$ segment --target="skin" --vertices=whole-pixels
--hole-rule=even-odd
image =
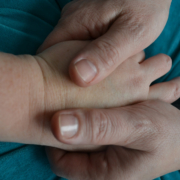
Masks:
[[[152,101],[147,101],[133,105],[119,108],[114,108],[106,110],[94,109],[89,111],[85,110],[72,110],[71,113],[79,114],[79,120],[82,124],[77,135],[70,139],[63,139],[63,142],[66,142],[70,144],[82,144],[101,145],[108,144],[105,150],[98,152],[85,153],[71,152],[64,151],[56,148],[47,148],[47,153],[53,172],[59,176],[72,180],[83,180],[100,179],[107,180],[112,179],[117,180],[121,179],[136,180],[151,180],[165,174],[180,169],[180,143],[179,139],[180,135],[180,111],[171,105],[162,101],[154,100]],[[104,124],[103,131],[99,124]],[[88,128],[89,131],[85,131],[87,125],[91,127]],[[100,114],[104,118],[102,119],[98,118]]]
[[[49,47],[60,42],[70,40],[93,40],[92,42],[80,50],[75,56],[71,58],[71,63],[69,67],[69,73],[72,80],[79,86],[89,86],[97,83],[101,81],[114,71],[121,63],[130,57],[138,53],[150,45],[159,36],[163,29],[168,18],[171,0],[97,0],[76,0],[69,3],[63,8],[60,20],[57,25],[41,46],[38,52],[40,52]],[[96,69],[97,70],[92,72],[90,77],[90,71],[85,71],[82,77],[82,71],[85,66],[78,66],[78,62],[87,62],[88,59]],[[80,61],[85,59],[86,61]]]
[[[39,51],[41,51],[52,45],[65,40],[84,40],[93,39],[92,43],[85,47],[77,54],[72,59],[69,69],[69,73],[72,80],[79,86],[89,86],[98,83],[110,74],[125,60],[149,46],[159,35],[162,31],[166,23],[168,17],[171,0],[156,0],[149,1],[133,0],[118,0],[96,1],[81,0],[74,1],[67,5],[63,10],[61,18],[58,24],[42,45]],[[129,150],[119,147],[108,147],[109,153],[106,151],[100,154],[85,154],[69,153],[56,149],[50,149],[48,156],[55,173],[69,179],[119,179],[151,179],[173,170],[179,169],[179,161],[174,161],[172,157],[166,155],[166,152],[161,150],[166,149],[168,153],[172,152],[177,155],[167,144],[163,149],[159,148],[150,155],[144,151]],[[164,113],[162,107],[166,107],[169,111],[169,104],[158,106],[159,116],[155,116],[151,110],[160,103],[155,101],[146,112],[142,112],[138,105],[135,112],[131,107],[129,109],[131,113],[125,111],[127,115],[136,120],[140,114],[148,119],[155,118],[157,122],[163,119],[162,113]],[[98,133],[98,128],[92,126],[87,133],[82,127],[82,132],[84,132],[85,137],[80,133],[74,137],[73,142],[62,137],[58,129],[54,129],[54,134],[61,142],[65,142],[69,144],[83,144],[88,139],[99,139],[91,134],[96,128]],[[86,59],[94,65],[96,69],[96,74],[89,79],[85,81],[77,70],[77,62],[82,59]],[[86,114],[84,118],[79,116],[78,119],[84,119],[85,124],[94,119],[101,117],[105,114],[109,117],[107,123],[111,124],[111,118],[117,123],[121,114],[115,118],[109,111],[99,110],[93,110]],[[53,117],[52,124],[57,125],[60,112]],[[179,119],[179,113],[169,112],[169,118],[173,117]],[[102,137],[99,142],[105,142],[105,144],[112,144],[113,140],[106,141]],[[178,124],[174,123],[174,129],[166,126],[166,130],[178,129]],[[159,142],[170,142],[169,138],[165,139],[159,138]],[[156,95],[156,99],[163,92],[163,88]],[[145,110],[149,102],[144,102]],[[144,138],[145,146],[149,140]],[[171,93],[178,95],[178,87],[176,93]],[[178,149],[176,142],[174,148]],[[163,162],[160,167],[158,162]],[[88,122],[86,117],[91,118]],[[109,132],[114,133],[110,128]],[[104,120],[99,118],[100,122]],[[91,140],[85,143],[91,143]],[[163,134],[167,136],[167,132]],[[153,167],[156,163],[156,168]],[[142,136],[139,141],[144,137]],[[82,112],[82,110],[77,111]]]
[[[168,56],[161,54],[143,62],[144,57],[144,53],[140,53],[124,62],[119,68],[106,79],[97,85],[86,88],[79,87],[71,81],[68,75],[68,66],[72,57],[76,54],[85,46],[91,42],[71,41],[57,44],[36,56],[24,55],[18,56],[2,53],[0,55],[0,67],[1,71],[0,90],[0,113],[2,118],[0,118],[0,141],[18,142],[22,143],[46,145],[61,148],[67,150],[90,150],[100,148],[96,145],[69,145],[59,142],[53,135],[60,137],[51,128],[52,124],[50,120],[54,113],[60,110],[74,108],[106,108],[122,106],[149,99],[156,99],[157,97],[167,102],[172,102],[178,98],[174,94],[180,95],[177,92],[180,86],[180,80],[178,79],[150,87],[151,82],[169,71],[171,67],[171,60]],[[163,88],[163,93],[160,92]]]

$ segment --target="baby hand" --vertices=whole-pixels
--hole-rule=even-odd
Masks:
[[[163,75],[169,71],[171,67],[171,61],[170,57],[161,54],[144,61],[145,56],[144,51],[132,57],[127,60],[113,72],[110,76],[100,83],[91,87],[83,88],[84,87],[79,87],[72,82],[68,74],[68,67],[70,63],[71,58],[77,54],[79,50],[80,50],[90,42],[75,41],[67,42],[60,43],[48,49],[42,53],[35,57],[39,63],[41,67],[44,79],[44,83],[46,104],[53,112],[60,109],[75,108],[106,108],[122,106],[150,99],[158,98],[169,102],[169,100],[174,94],[170,91],[172,83],[163,83],[150,87],[150,84],[155,80]],[[50,103],[52,105],[49,107]]]

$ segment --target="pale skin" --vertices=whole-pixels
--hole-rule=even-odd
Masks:
[[[74,115],[78,118],[80,125],[77,134],[73,137],[69,139],[62,136],[58,128],[53,128],[56,138],[65,143],[70,144],[84,144],[101,145],[108,144],[117,146],[108,146],[107,150],[100,153],[93,153],[89,154],[83,153],[71,153],[53,148],[48,150],[48,156],[53,169],[57,175],[73,180],[83,180],[100,179],[107,180],[111,179],[146,180],[152,179],[169,172],[179,169],[179,129],[179,111],[168,104],[157,101],[146,101],[141,104],[114,109],[109,110],[105,109],[78,110],[62,111],[56,113],[52,120],[53,127],[58,125],[60,115],[65,113]],[[99,82],[115,70],[124,60],[146,48],[157,38],[162,31],[168,18],[169,11],[171,0],[91,0],[76,0],[68,4],[63,10],[60,20],[55,28],[45,41],[39,50],[39,52],[56,43],[68,40],[93,40],[89,45],[84,47],[77,55],[73,57],[69,70],[70,77],[78,86],[89,86]],[[123,141],[128,137],[133,142],[130,150],[120,147],[128,145]],[[82,71],[88,63],[87,61],[91,62],[97,70],[92,72],[87,66],[86,71]],[[156,98],[165,91],[163,87],[156,95]],[[179,92],[178,88],[171,95],[179,96]],[[135,127],[132,125],[140,123],[142,128]],[[164,130],[158,134],[156,130],[159,128]],[[124,135],[125,129],[129,129],[128,133]],[[125,125],[122,128],[121,121]],[[101,129],[101,124],[105,125]],[[153,140],[150,136],[155,137]],[[137,151],[133,148],[141,150]],[[139,130],[142,133],[138,134]],[[145,150],[140,149],[145,147]]]
[[[72,138],[68,139],[61,137],[61,141],[70,144],[82,145],[83,144],[100,145],[109,144],[106,149],[100,152],[93,152],[89,153],[83,152],[70,152],[55,148],[47,148],[47,153],[53,172],[57,175],[68,179],[69,180],[88,180],[97,179],[108,180],[112,179],[117,180],[125,179],[130,180],[151,180],[166,174],[180,169],[180,143],[179,139],[180,135],[180,111],[171,105],[167,103],[157,100],[147,101],[128,106],[103,110],[102,109],[80,110],[71,110],[71,114],[76,114],[81,124],[77,134]],[[103,131],[99,124],[103,123],[104,125]],[[62,113],[65,111],[61,111],[56,114],[56,117]],[[105,117],[103,119],[97,118],[101,116]],[[90,126],[88,129],[90,131],[85,130]],[[67,110],[66,113],[70,113]]]
[[[71,60],[71,64],[69,68],[69,73],[72,79],[78,86],[89,86],[98,83],[110,74],[124,61],[130,57],[140,52],[154,42],[161,33],[167,21],[171,4],[171,0],[94,0],[74,0],[69,3],[63,8],[60,19],[57,25],[44,42],[40,48],[39,52],[57,43],[69,40],[91,40],[93,41],[81,49]],[[89,61],[93,66],[93,70],[89,66]],[[83,69],[87,69],[84,73]]]
[[[150,83],[170,70],[171,66],[171,59],[165,55],[158,55],[148,60],[144,61],[144,54],[140,53],[124,62],[115,72],[106,79],[97,85],[86,88],[79,87],[72,82],[71,81],[68,75],[68,66],[72,57],[76,55],[84,46],[88,45],[89,42],[73,41],[58,44],[35,56],[26,55],[16,56],[9,54],[1,53],[0,64],[1,73],[0,88],[0,112],[1,116],[0,123],[0,140],[5,141],[52,146],[68,150],[77,150],[98,148],[96,145],[89,146],[85,145],[65,145],[54,138],[54,136],[59,137],[56,131],[52,133],[50,121],[51,117],[57,110],[82,107],[85,108],[106,108],[122,106],[149,99],[161,99],[167,102],[172,102],[177,99],[178,95],[177,90],[180,86],[180,80],[176,79],[169,82],[149,87]],[[161,93],[161,89],[163,89],[163,93]]]

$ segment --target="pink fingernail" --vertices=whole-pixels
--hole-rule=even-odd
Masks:
[[[83,59],[75,63],[75,68],[80,77],[87,83],[93,80],[97,73],[97,70],[95,66],[89,61],[85,59]]]
[[[72,115],[68,114],[67,115],[63,114],[59,116],[59,124],[61,135],[66,138],[71,138],[77,133],[78,129],[78,121],[76,117]]]

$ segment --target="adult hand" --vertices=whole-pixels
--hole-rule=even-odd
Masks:
[[[39,52],[61,41],[74,40],[83,40],[96,39],[83,48],[72,60],[69,71],[72,80],[79,86],[88,86],[97,83],[109,75],[119,65],[125,60],[131,56],[139,52],[151,44],[161,33],[166,23],[168,17],[171,0],[97,0],[76,0],[66,5],[62,12],[62,16],[57,25],[50,35],[47,38],[39,50]]]
[[[61,141],[71,144],[79,144],[110,145],[104,151],[98,152],[86,153],[68,152],[54,148],[47,148],[47,154],[53,170],[58,176],[64,177],[70,180],[85,180],[100,179],[107,180],[112,179],[117,180],[122,179],[135,180],[133,179],[144,180],[150,180],[162,175],[179,169],[180,167],[180,116],[180,111],[171,105],[161,101],[156,100],[154,101],[147,101],[137,104],[129,106],[118,108],[103,110],[98,109],[94,110],[76,110],[69,112],[77,115],[80,125],[77,135],[70,139],[63,139],[61,136]],[[57,121],[58,115],[52,120]],[[180,95],[180,91],[178,90],[176,95]]]

